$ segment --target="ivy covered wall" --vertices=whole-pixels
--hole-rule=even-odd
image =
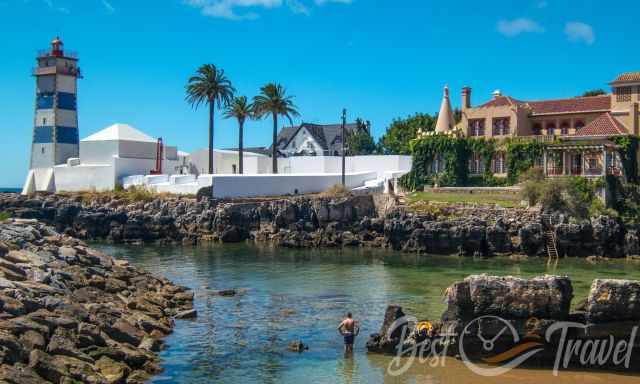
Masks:
[[[528,141],[512,141],[508,139],[501,142],[492,139],[463,137],[454,135],[430,134],[418,138],[412,141],[410,146],[413,157],[413,166],[411,171],[400,179],[400,183],[403,188],[410,190],[419,190],[435,184],[442,186],[496,186],[514,184],[522,173],[535,165],[535,160],[543,157],[544,145],[534,140]],[[507,178],[494,177],[492,169],[492,161],[496,152],[505,152],[506,158]],[[475,155],[480,155],[484,163],[484,173],[479,176],[469,176],[469,160]],[[435,158],[445,163],[440,172],[433,172],[433,166]]]

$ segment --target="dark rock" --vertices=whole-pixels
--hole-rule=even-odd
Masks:
[[[301,353],[309,349],[309,347],[301,341],[293,341],[288,344],[288,345],[287,349],[292,352],[296,352]]]
[[[622,280],[614,280],[596,279],[593,283],[588,297],[586,306],[588,321],[595,323],[603,323],[613,321],[617,322],[626,321],[636,321],[640,320],[640,282],[636,281]]]

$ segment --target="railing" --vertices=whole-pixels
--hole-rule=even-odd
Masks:
[[[63,53],[61,57],[75,59],[79,58],[78,57],[78,53],[74,51],[71,51],[65,50],[61,53]],[[39,50],[37,53],[37,57],[40,58],[47,57],[51,57],[55,55],[52,55],[51,49],[47,49],[45,50]]]
[[[556,136],[554,135],[535,135],[531,136],[516,136],[511,138],[512,141],[517,142],[525,142],[533,140],[542,143],[552,143],[556,140]]]
[[[558,176],[563,175],[563,168],[561,167],[548,167],[547,170],[547,174],[551,176]]]
[[[588,168],[586,169],[585,170],[585,175],[588,176],[599,176],[603,175],[603,168]]]

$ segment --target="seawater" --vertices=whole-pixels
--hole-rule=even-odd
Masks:
[[[161,353],[164,372],[152,379],[152,383],[452,383],[575,383],[597,383],[614,381],[618,384],[640,382],[640,377],[609,373],[563,371],[557,379],[547,370],[516,369],[501,377],[487,378],[476,376],[456,359],[447,359],[442,368],[417,363],[399,378],[386,373],[391,357],[366,354],[366,337],[379,329],[386,306],[391,303],[402,305],[405,312],[422,319],[438,319],[445,308],[443,292],[450,284],[471,274],[482,273],[501,275],[532,276],[544,274],[568,275],[572,279],[575,295],[573,303],[585,298],[594,278],[640,279],[640,263],[626,260],[590,263],[583,259],[564,259],[550,265],[546,259],[532,258],[517,261],[504,257],[485,259],[448,256],[413,255],[377,250],[291,250],[245,245],[205,245],[194,247],[168,246],[121,246],[93,244],[96,248],[195,290],[198,319],[191,321],[177,321],[175,332],[166,339],[169,348]],[[361,324],[361,332],[356,341],[354,357],[344,358],[342,340],[335,329],[347,311],[351,311]],[[310,347],[305,353],[287,352],[287,343],[300,339]],[[239,289],[240,295],[228,298],[215,296],[210,292],[230,288]]]

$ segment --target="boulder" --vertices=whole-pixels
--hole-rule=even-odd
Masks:
[[[383,323],[379,332],[371,335],[366,345],[368,351],[372,352],[390,354],[395,354],[399,345],[402,342],[401,337],[403,333],[408,326],[409,325],[405,317],[402,307],[395,305],[389,305],[385,312]]]
[[[596,279],[592,284],[591,289],[588,296],[586,308],[588,320],[593,323],[618,322],[627,321],[640,321],[640,281],[620,280]]]
[[[139,345],[145,335],[145,332],[137,328],[125,320],[119,319],[111,326],[106,326],[104,330],[106,334],[114,340],[120,342],[129,344],[133,346]]]
[[[29,367],[33,369],[38,375],[54,383],[61,383],[70,382],[70,379],[89,384],[106,384],[109,382],[99,372],[99,371],[90,364],[72,357],[59,355],[51,356],[40,350],[33,350],[30,355],[29,360]]]
[[[113,384],[122,383],[131,371],[131,370],[126,364],[113,360],[106,356],[102,356],[96,363],[95,366],[105,378],[109,384]]]
[[[468,320],[478,317],[490,315],[497,316],[507,319],[527,319],[533,317],[543,319],[565,320],[568,316],[573,293],[571,282],[568,277],[545,276],[528,279],[510,276],[504,277],[481,275],[474,275],[466,278],[463,282],[452,285],[447,291],[449,308],[446,313],[449,318],[460,318]]]

